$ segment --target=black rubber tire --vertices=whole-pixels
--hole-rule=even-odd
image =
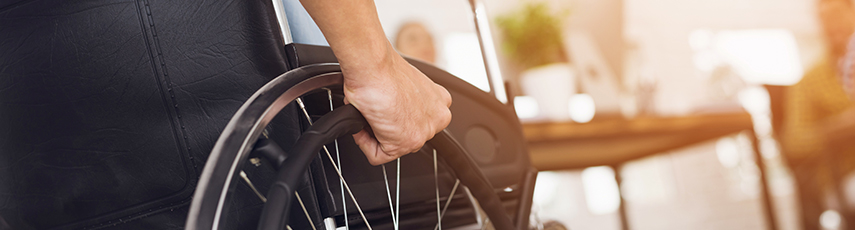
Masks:
[[[259,138],[263,129],[279,111],[299,96],[318,89],[343,84],[338,64],[317,64],[302,67],[289,71],[274,79],[260,89],[244,103],[223,131],[212,151],[201,174],[190,209],[185,229],[216,229],[222,214],[223,205],[233,177],[245,163],[255,141]],[[447,131],[443,131],[428,143],[435,148],[443,151],[436,151],[448,164],[453,172],[470,190],[496,228],[501,230],[514,228],[511,219],[505,211],[499,198],[486,178],[469,155]],[[281,229],[288,220],[280,220],[273,217],[263,217],[258,229]],[[281,190],[267,196],[272,200],[283,196],[290,200],[293,191]],[[318,151],[325,142],[321,142],[315,146],[297,147],[311,154]],[[264,213],[269,213],[268,209],[282,209],[286,211],[275,211],[273,215],[287,214],[287,205],[283,207],[265,207]],[[284,188],[294,188],[300,186],[285,183]],[[280,175],[301,175],[298,173],[281,173],[280,169]],[[354,115],[344,116],[344,119],[351,119]],[[284,181],[297,181],[281,178]]]

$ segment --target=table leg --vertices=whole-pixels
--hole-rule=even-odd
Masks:
[[[614,172],[614,176],[618,187],[618,194],[620,199],[619,208],[619,214],[621,225],[621,230],[630,230],[628,221],[625,201],[622,195],[621,188],[622,184],[621,169],[621,165],[614,165],[610,167],[612,167]]]
[[[750,133],[751,138],[753,154],[760,174],[759,176],[761,181],[760,192],[761,197],[760,201],[765,215],[765,219],[768,225],[768,229],[773,230],[778,230],[774,206],[773,207],[772,197],[769,191],[769,182],[766,169],[766,165],[765,160],[762,155],[759,148],[759,141],[755,133],[752,129]]]

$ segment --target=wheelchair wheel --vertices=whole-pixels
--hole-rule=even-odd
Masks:
[[[373,229],[369,220],[380,214],[390,215],[393,229],[402,228],[400,202],[393,202],[385,165],[381,167],[386,181],[386,191],[376,191],[377,196],[388,202],[388,206],[382,209],[374,208],[372,214],[360,207],[341,170],[342,161],[335,159],[339,153],[337,138],[360,131],[367,123],[353,106],[342,106],[333,110],[333,95],[341,96],[342,78],[338,64],[317,64],[298,68],[281,75],[258,90],[238,111],[228,124],[216,143],[203,171],[194,195],[186,225],[186,229],[218,229],[225,214],[224,210],[229,204],[229,193],[234,190],[237,178],[244,177],[243,169],[249,160],[250,153],[264,147],[259,139],[272,119],[287,105],[297,101],[310,126],[297,141],[297,145],[286,154],[281,149],[262,155],[278,169],[276,178],[265,195],[258,192],[258,196],[266,201],[258,229],[287,229],[295,215],[290,214],[292,199],[297,199],[312,228],[323,226],[330,230],[340,226],[333,221],[329,221],[336,209],[345,216],[343,221],[347,226],[349,220],[358,228]],[[495,190],[466,151],[447,131],[442,131],[419,152],[410,155],[432,156],[433,179],[435,190],[436,216],[436,229],[441,228],[443,209],[448,207],[456,192],[466,191],[474,204],[478,204],[494,229],[513,229],[513,223]],[[341,196],[348,200],[338,204],[320,201],[326,199],[322,194],[339,192],[323,183],[317,183],[310,189],[321,192],[314,194],[301,193],[301,189],[312,183],[312,179],[306,179],[305,175],[320,166],[318,161],[332,168],[341,185]],[[329,113],[314,121],[318,114],[309,113],[301,97],[313,94],[325,94],[329,99],[328,105],[319,107],[328,109]],[[453,176],[456,181],[442,208],[439,184],[439,166],[448,170],[443,174]],[[360,215],[350,220],[347,215],[354,207]],[[327,143],[335,143],[334,151],[327,149]],[[326,210],[314,213],[314,217],[307,209]],[[338,208],[351,202],[355,206]],[[325,224],[317,223],[317,219],[324,219]],[[396,172],[400,179],[400,167]],[[400,190],[400,181],[395,189]],[[394,199],[399,200],[401,196],[396,195]]]

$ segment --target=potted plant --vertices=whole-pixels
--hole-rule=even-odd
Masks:
[[[523,70],[520,75],[519,82],[524,94],[531,96],[539,103],[540,114],[551,120],[569,120],[569,99],[576,93],[576,89],[573,69],[567,62],[562,35],[563,19],[567,12],[552,13],[548,3],[539,1],[531,1],[518,10],[496,18],[497,25],[501,31],[502,49],[509,58],[519,67]]]

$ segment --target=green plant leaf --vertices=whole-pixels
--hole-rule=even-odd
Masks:
[[[517,11],[496,18],[496,23],[501,30],[501,34],[503,39],[502,50],[512,58],[518,64],[525,69],[558,62],[565,60],[563,46],[562,42],[563,38],[561,29],[562,25],[562,19],[568,14],[568,10],[558,14],[551,14],[548,3],[537,1],[539,2],[529,2],[524,7]]]

